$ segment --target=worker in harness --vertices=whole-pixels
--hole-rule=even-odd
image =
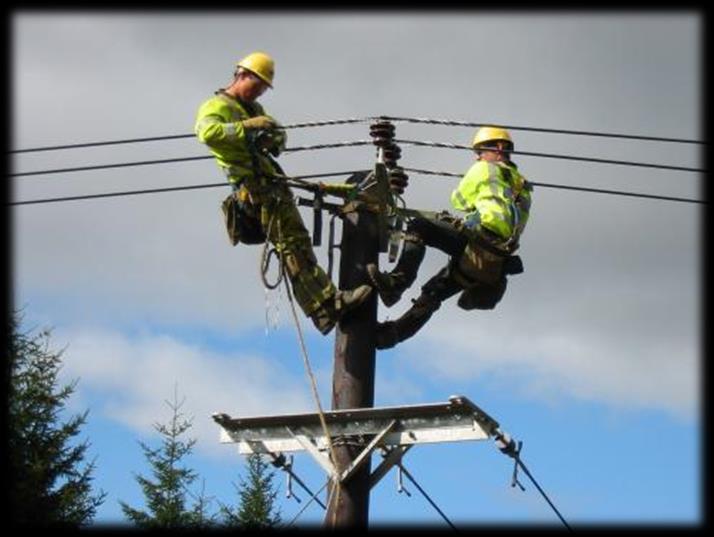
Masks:
[[[413,301],[412,307],[396,320],[378,324],[376,347],[380,349],[390,348],[413,335],[423,326],[446,299],[461,292],[457,305],[466,310],[494,308],[504,295],[507,284],[507,275],[521,273],[523,269],[520,257],[514,255],[529,216],[532,188],[510,157],[514,144],[508,131],[503,128],[484,126],[477,131],[472,143],[476,156],[476,161],[467,172],[451,195],[452,207],[467,214],[462,218],[454,217],[447,212],[439,213],[436,218],[415,217],[408,225],[405,233],[403,250],[392,272],[380,272],[375,264],[367,265],[366,269],[384,304],[388,307],[398,302],[404,292],[415,280],[427,246],[435,247],[447,253],[450,258],[446,266],[422,286],[420,296]]]
[[[317,262],[312,248],[311,241],[284,175],[275,159],[285,147],[286,134],[277,121],[267,114],[257,100],[267,88],[273,86],[274,72],[274,61],[267,53],[253,52],[237,63],[232,82],[203,103],[198,110],[195,126],[195,132],[199,140],[207,145],[234,191],[222,204],[229,238],[234,246],[239,242],[250,244],[262,243],[266,240],[273,244],[281,256],[297,302],[322,334],[327,334],[344,315],[364,302],[371,293],[372,287],[366,284],[347,291],[338,290]]]

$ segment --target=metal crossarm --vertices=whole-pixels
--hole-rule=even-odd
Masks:
[[[214,414],[213,418],[221,427],[221,443],[238,443],[239,452],[245,454],[256,452],[273,453],[306,450],[329,475],[342,481],[347,480],[378,446],[394,453],[393,458],[398,461],[408,448],[416,444],[460,441],[483,440],[493,436],[499,425],[493,418],[464,396],[452,396],[446,403],[338,410],[326,411],[324,417],[333,438],[344,437],[355,439],[365,446],[353,464],[342,472],[337,472],[327,456],[328,445],[317,413],[279,415],[260,417],[233,418],[226,414]],[[377,469],[373,477],[373,486],[386,472],[393,464]]]

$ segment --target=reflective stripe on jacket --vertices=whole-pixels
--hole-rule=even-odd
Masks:
[[[198,109],[194,131],[200,142],[205,143],[216,160],[228,177],[229,182],[238,183],[248,176],[255,175],[257,165],[264,174],[272,175],[275,171],[269,160],[252,149],[249,137],[241,122],[247,118],[265,114],[261,105],[256,102],[251,105],[252,109],[250,114],[245,104],[219,90],[215,96],[205,101]]]
[[[528,220],[531,201],[531,186],[513,163],[477,161],[467,172],[451,195],[451,202],[454,208],[468,213],[466,219],[477,227],[482,226],[505,240],[517,242]]]

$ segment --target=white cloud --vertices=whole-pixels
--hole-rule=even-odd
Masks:
[[[316,25],[308,24],[313,17],[241,15],[202,17],[201,23],[214,25],[209,48],[202,35],[189,32],[195,23],[193,16],[106,17],[25,14],[17,20],[14,136],[19,146],[190,132],[197,106],[225,81],[244,46],[273,50],[279,64],[275,91],[269,92],[263,101],[283,122],[361,116],[373,113],[696,137],[696,32],[676,31],[676,40],[661,43],[659,27],[697,28],[696,17],[637,17],[641,37],[628,31],[632,22],[617,18],[499,17],[472,14],[433,17],[327,16]],[[531,221],[521,248],[527,274],[513,279],[503,301],[495,312],[464,313],[453,306],[440,309],[426,331],[406,346],[432,341],[450,350],[440,353],[438,362],[422,357],[424,371],[446,378],[473,377],[484,371],[519,370],[523,389],[688,412],[698,401],[698,210],[687,204],[634,200],[536,187]],[[14,288],[19,305],[35,298],[54,303],[56,318],[66,325],[81,326],[88,322],[191,326],[227,334],[264,325],[265,296],[257,273],[260,250],[256,247],[229,247],[218,206],[227,189],[14,208]],[[172,393],[173,380],[161,380],[160,370],[179,372],[230,393],[225,376],[209,370],[229,368],[233,377],[264,379],[259,358],[215,356],[179,342],[73,333],[115,360],[77,370],[117,390],[112,378],[132,380],[131,399],[114,399],[117,415],[130,422],[126,410],[148,405],[146,379],[155,376],[163,391],[154,410]],[[212,161],[18,180],[17,190],[28,197],[218,182],[223,181]],[[541,159],[519,159],[524,174],[534,181],[646,191],[666,188],[666,194],[690,193],[700,181],[672,173]],[[28,169],[207,154],[196,140],[27,157]],[[515,132],[524,150],[654,161],[662,158],[658,146]],[[285,155],[288,170],[302,173],[370,167],[374,154],[372,147]],[[402,165],[462,173],[471,162],[471,155],[457,151],[403,147]],[[413,175],[406,197],[411,207],[441,210],[457,180]],[[489,42],[502,28],[524,28],[511,34],[503,53],[509,59],[485,79],[471,66],[472,50]],[[291,142],[299,143],[367,138],[367,125],[290,131]],[[468,143],[472,130],[397,123],[404,138]],[[590,36],[628,38],[636,47],[605,41],[583,65],[555,36],[564,30],[576,45]],[[662,53],[685,61],[667,65],[686,75],[660,78],[655,90],[642,82],[661,73],[651,64]],[[445,263],[442,253],[429,253],[413,291]],[[385,382],[386,391],[416,396],[419,387],[397,378]],[[444,46],[410,49],[427,35]],[[143,374],[137,377],[129,357],[133,354],[153,357],[136,366]],[[323,42],[341,36],[336,52],[327,54]],[[318,53],[324,74],[305,67]],[[696,161],[696,152],[683,149],[677,156]],[[282,320],[291,319],[286,301],[281,302]],[[255,400],[250,382],[244,387],[248,403]],[[607,69],[608,77],[592,71],[593,62]],[[640,61],[643,47],[654,48],[644,64]],[[632,72],[628,67],[640,64],[649,74]],[[521,51],[536,50],[540,64]],[[231,361],[247,365],[238,376]],[[385,312],[393,317],[405,308],[401,305]],[[316,251],[326,267],[325,247]],[[677,106],[659,106],[665,97]],[[627,102],[620,95],[643,97]]]
[[[64,356],[63,376],[80,379],[76,390],[84,403],[95,394],[101,394],[102,398],[98,408],[92,406],[92,413],[98,413],[142,433],[150,432],[154,423],[167,423],[171,415],[165,401],[173,401],[174,388],[185,401],[182,411],[194,421],[189,435],[198,439],[197,449],[209,454],[226,454],[219,443],[219,428],[210,417],[214,412],[222,412],[238,417],[314,411],[314,405],[304,377],[292,373],[275,360],[255,355],[218,352],[165,335],[142,335],[131,337],[111,330],[75,328],[67,331],[57,332],[54,336],[72,342]]]

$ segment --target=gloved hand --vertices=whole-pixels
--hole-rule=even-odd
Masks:
[[[268,150],[273,157],[277,157],[285,150],[287,137],[285,130],[281,128],[277,128],[273,130],[272,142]]]
[[[242,121],[243,127],[247,130],[256,130],[265,129],[265,130],[274,128],[277,124],[274,119],[265,115],[260,116],[252,117]]]
[[[481,222],[479,210],[474,210],[473,212],[469,213],[464,217],[463,224],[466,229],[473,230],[477,229],[480,225]]]
[[[276,157],[285,149],[286,135],[285,131],[276,124],[276,127],[270,130],[263,130],[259,131],[255,143],[260,151],[266,151],[275,157]]]

